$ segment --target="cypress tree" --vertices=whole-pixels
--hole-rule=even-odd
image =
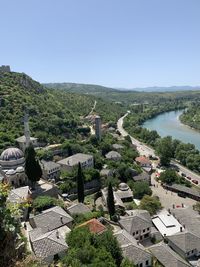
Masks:
[[[79,161],[78,167],[77,182],[77,186],[78,202],[79,202],[83,203],[84,201],[84,179],[81,166],[80,162]]]
[[[107,202],[108,211],[110,215],[110,219],[114,214],[115,216],[115,207],[114,198],[112,186],[111,181],[108,186],[108,189]]]
[[[26,148],[25,155],[25,172],[28,178],[28,179],[31,183],[32,188],[36,187],[35,186],[35,184],[42,176],[42,172],[41,167],[37,159],[36,158],[36,153],[33,146],[31,144],[30,146]]]

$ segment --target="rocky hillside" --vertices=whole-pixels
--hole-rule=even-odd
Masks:
[[[102,99],[95,98],[94,96],[84,95],[46,88],[23,73],[17,73],[12,72],[8,73],[1,73],[0,78],[0,150],[15,143],[15,138],[16,138],[23,134],[23,117],[25,109],[29,111],[31,133],[42,141],[46,141],[51,143],[56,142],[60,142],[66,138],[77,137],[77,129],[81,124],[81,118],[89,113],[93,105],[95,100],[97,100],[96,110],[95,111],[101,115],[104,121],[116,120],[123,112],[122,108],[112,103],[103,101]]]

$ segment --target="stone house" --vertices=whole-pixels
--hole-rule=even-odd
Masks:
[[[40,163],[42,170],[43,174],[43,178],[47,180],[58,180],[60,176],[60,166],[59,164],[52,161],[49,161],[41,160]]]
[[[131,215],[126,217],[121,217],[119,221],[119,223],[122,229],[124,229],[132,236],[137,240],[141,241],[150,237],[151,230],[152,224],[150,215],[147,211],[143,210],[134,210],[136,211],[132,211]]]
[[[93,168],[94,166],[94,160],[92,155],[80,153],[78,153],[76,154],[71,156],[63,159],[57,162],[61,167],[62,170],[71,171],[72,171],[74,167],[78,166],[79,162],[80,163],[82,168],[84,169],[89,168]]]
[[[199,257],[200,255],[200,237],[190,232],[186,231],[184,231],[171,236],[167,236],[166,238],[168,242],[168,245],[175,251],[184,258],[187,259],[188,259],[195,256],[195,257]]]
[[[142,245],[131,235],[125,230],[121,230],[117,232],[113,235],[117,238],[117,240],[121,247],[123,256],[127,258],[132,262],[139,267],[147,267],[152,266],[152,255],[145,249],[143,245]]]
[[[152,253],[155,258],[154,263],[161,264],[166,267],[187,267],[192,266],[187,262],[174,251],[166,244],[163,242],[160,243],[149,247],[149,251]]]

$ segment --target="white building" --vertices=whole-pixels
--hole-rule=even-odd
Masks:
[[[159,231],[162,235],[163,236],[170,236],[184,230],[184,228],[177,220],[173,215],[167,212],[167,210],[162,210],[160,213],[152,218],[152,221],[155,226]]]
[[[15,187],[18,187],[26,184],[26,177],[24,169],[25,159],[23,153],[20,149],[12,147],[3,151],[0,157],[0,172],[3,177],[3,180],[11,185]]]

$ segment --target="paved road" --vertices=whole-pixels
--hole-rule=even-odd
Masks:
[[[118,131],[122,134],[120,135],[125,136],[129,135],[133,144],[136,145],[138,151],[140,155],[150,156],[149,155],[155,156],[155,152],[154,150],[143,143],[142,143],[128,134],[128,132],[124,130],[123,126],[123,122],[124,118],[131,112],[127,112],[125,115],[118,120],[117,125]],[[197,174],[188,169],[175,161],[172,160],[172,163],[177,166],[180,170],[180,172],[184,173],[187,176],[191,177],[191,180],[193,180],[193,179],[198,181],[200,187],[200,176]]]
[[[155,156],[155,153],[153,149],[147,146],[143,143],[134,138],[128,134],[128,133],[123,127],[123,121],[126,116],[129,116],[127,115],[131,112],[127,112],[125,115],[118,120],[117,125],[118,130],[121,134],[124,137],[128,135],[130,136],[132,143],[133,144],[136,146],[139,153],[139,154],[147,156],[151,156],[149,155]]]
[[[180,172],[186,174],[186,176],[191,177],[191,179],[197,180],[199,184],[200,187],[200,176],[194,172],[188,169],[175,161],[172,160],[173,165],[174,164],[179,168]]]

